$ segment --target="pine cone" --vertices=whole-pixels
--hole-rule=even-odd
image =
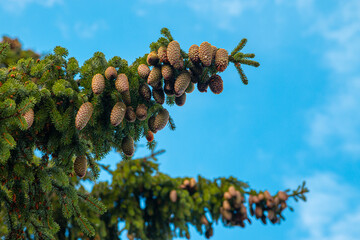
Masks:
[[[182,67],[183,62],[182,61],[180,45],[178,42],[174,40],[169,43],[167,47],[167,56],[170,63],[175,69],[181,69]]]
[[[157,89],[153,88],[152,93],[153,97],[156,102],[160,104],[164,104],[165,100],[165,95],[163,90],[161,89]]]
[[[161,74],[161,69],[157,67],[154,67],[151,71],[148,77],[147,82],[150,86],[155,87],[156,87],[156,86],[159,82],[159,80],[160,82],[162,77]]]
[[[102,74],[97,74],[93,76],[92,81],[92,90],[94,93],[95,94],[101,94],[103,91],[105,87],[105,80]]]
[[[177,97],[175,97],[175,102],[177,106],[183,106],[185,104],[186,100],[186,93],[183,93],[181,96]]]
[[[171,66],[169,65],[162,65],[161,69],[161,73],[164,79],[168,81],[172,79],[173,75],[173,70]]]
[[[152,142],[154,140],[154,136],[152,132],[150,131],[148,131],[146,135],[146,138],[148,142]]]
[[[175,203],[177,200],[177,194],[176,189],[175,191],[174,189],[170,191],[169,197],[171,201],[171,202]]]
[[[93,112],[93,107],[91,103],[89,102],[85,102],[87,103],[83,103],[77,113],[75,121],[75,125],[78,130],[82,130],[87,124],[91,117]]]
[[[198,46],[195,44],[193,44],[189,49],[189,57],[192,63],[195,65],[200,63],[199,52],[199,46]]]
[[[164,81],[165,85],[164,83],[164,91],[167,96],[173,96],[175,94],[174,89],[174,82],[172,81]]]
[[[191,80],[191,75],[187,71],[182,73],[176,78],[174,86],[174,89],[176,96],[179,96],[183,94],[187,88]]]
[[[126,136],[122,141],[121,147],[124,154],[129,157],[133,156],[135,150],[134,147],[134,141],[132,137],[130,136]]]
[[[138,120],[142,121],[146,119],[147,117],[147,107],[143,104],[139,104],[136,109],[136,116]]]
[[[209,81],[208,78],[210,77],[206,76],[206,79],[202,80],[204,81],[199,81],[197,85],[197,87],[200,93],[201,92],[207,92],[207,89],[209,85]]]
[[[147,79],[150,73],[150,70],[148,66],[144,64],[140,64],[138,67],[138,75],[143,79]]]
[[[212,75],[209,81],[210,90],[214,93],[216,94],[220,94],[223,90],[223,81],[221,77],[219,75],[215,74],[213,75]]]
[[[126,92],[121,93],[121,97],[123,101],[126,105],[131,105],[131,98],[130,91],[126,91]]]
[[[194,74],[194,73],[191,69],[189,70],[188,70],[190,74],[191,78],[191,82],[194,83],[198,83],[200,79],[200,75]]]
[[[212,46],[212,61],[216,60],[215,59],[216,53],[218,49],[217,48],[217,47],[212,45],[211,48]]]
[[[148,120],[148,126],[151,132],[156,133],[157,131],[155,124],[155,116],[151,116]]]
[[[156,51],[155,53],[154,51],[150,53],[147,57],[147,61],[148,65],[155,66],[159,63],[159,58],[157,54],[156,55]]]
[[[195,88],[195,84],[191,82],[190,83],[185,91],[187,93],[192,93],[193,92]]]
[[[87,170],[87,160],[85,156],[77,156],[74,162],[74,170],[77,176],[81,178],[85,177]]]
[[[29,109],[24,115],[23,113],[23,116],[27,124],[27,129],[29,129],[32,125],[34,121],[34,113],[33,109]]]
[[[136,119],[136,115],[133,108],[130,106],[129,105],[126,109],[125,118],[128,122],[135,122]]]
[[[215,58],[215,64],[217,71],[222,72],[227,68],[228,64],[228,54],[227,50],[223,49],[218,49],[220,50],[217,50]]]
[[[126,105],[122,102],[117,102],[113,108],[111,112],[110,119],[111,124],[114,126],[118,126],[122,121],[125,115],[126,109]]]
[[[161,79],[153,88],[153,89],[158,90],[162,90],[162,84],[163,86]]]
[[[211,65],[212,58],[212,54],[213,50],[210,43],[206,42],[202,42],[199,48],[199,56],[201,61],[203,65],[203,66],[207,67]]]
[[[120,73],[122,74],[119,74],[115,82],[115,86],[117,90],[121,93],[123,93],[127,91],[129,91],[129,82],[127,77],[124,73]]]
[[[169,63],[167,56],[167,48],[164,46],[160,46],[160,48],[158,50],[158,54],[160,61],[160,62],[165,63]]]
[[[105,70],[105,76],[107,80],[113,80],[117,78],[117,72],[115,68],[111,66],[109,67]]]
[[[146,84],[142,84],[139,88],[139,95],[147,101],[149,102],[151,99],[151,91],[148,85]]]
[[[155,118],[154,125],[157,131],[161,130],[165,127],[169,120],[169,113],[166,109],[162,108],[158,113]]]

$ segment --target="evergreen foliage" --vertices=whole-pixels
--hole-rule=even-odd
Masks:
[[[197,180],[190,178],[172,178],[158,171],[156,156],[162,152],[154,152],[155,144],[153,134],[168,125],[171,130],[175,129],[174,121],[162,104],[173,105],[183,105],[190,82],[208,86],[210,77],[225,69],[228,62],[234,63],[244,84],[249,83],[240,65],[260,66],[257,62],[249,59],[256,55],[238,52],[245,46],[246,40],[242,40],[226,59],[221,53],[221,61],[215,64],[215,52],[200,54],[200,60],[205,62],[192,62],[188,55],[173,38],[167,28],[161,30],[163,37],[150,44],[151,56],[145,54],[130,65],[118,56],[107,61],[103,53],[97,52],[80,67],[75,57],[68,58],[68,51],[61,47],[55,47],[53,52],[38,60],[36,54],[22,55],[18,45],[14,48],[7,40],[0,44],[0,93],[0,237],[8,239],[118,239],[123,230],[128,230],[128,239],[170,239],[176,236],[189,237],[188,225],[193,225],[199,233],[208,238],[213,235],[213,224],[221,220],[227,226],[245,226],[245,221],[251,222],[248,212],[264,222],[280,223],[284,219],[283,211],[287,206],[286,202],[289,197],[306,200],[304,194],[308,191],[304,184],[295,191],[279,192],[272,196],[266,191],[255,191],[246,184],[232,177],[209,180],[199,176]],[[79,179],[95,181],[99,175],[100,166],[112,174],[112,183],[101,182],[96,184],[91,193],[86,192]],[[163,88],[164,82],[160,69],[165,65],[172,69],[165,100],[151,100],[148,84],[160,95],[165,97]],[[149,157],[131,160],[135,144],[142,136],[148,139],[148,147],[152,152]],[[125,161],[119,162],[115,171],[110,171],[108,167],[97,163],[113,149],[120,153]],[[137,119],[127,117],[125,108],[135,110],[139,105],[148,112]],[[146,67],[154,64],[149,76]],[[119,222],[125,222],[125,228],[119,229]],[[169,44],[173,46],[168,57],[169,49],[165,51]],[[17,48],[16,57],[10,55]],[[221,93],[217,84],[216,93]],[[210,45],[213,52],[218,49]],[[122,77],[115,81],[117,75]]]

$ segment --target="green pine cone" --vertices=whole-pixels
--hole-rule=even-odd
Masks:
[[[93,76],[92,81],[92,90],[94,93],[95,94],[101,94],[103,91],[105,87],[105,80],[102,74],[97,74]]]
[[[87,170],[87,160],[86,156],[82,155],[84,156],[77,156],[74,162],[74,170],[77,176],[81,178],[85,177]]]
[[[126,111],[126,105],[122,102],[117,102],[113,108],[111,112],[110,119],[111,124],[114,126],[118,126],[122,121],[125,115]]]
[[[122,141],[121,147],[124,154],[129,157],[133,156],[135,150],[134,147],[134,141],[132,137],[130,136],[126,136]]]
[[[85,102],[87,103],[83,103],[77,113],[75,120],[75,125],[78,130],[82,130],[87,124],[91,117],[93,112],[93,105],[89,102]]]

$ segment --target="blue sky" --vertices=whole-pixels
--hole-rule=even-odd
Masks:
[[[214,45],[231,51],[242,37],[249,38],[244,52],[256,52],[256,58],[261,64],[260,68],[244,67],[249,79],[249,86],[243,86],[232,65],[222,75],[224,82],[224,91],[220,95],[196,93],[188,95],[186,105],[169,109],[177,125],[177,131],[164,130],[156,134],[160,149],[166,149],[166,153],[160,157],[160,170],[173,176],[195,176],[200,173],[209,178],[232,175],[249,182],[253,188],[274,190],[297,186],[302,180],[306,180],[311,191],[308,203],[294,203],[295,213],[286,212],[287,221],[279,226],[264,226],[258,222],[244,229],[216,227],[213,239],[259,239],[265,236],[269,239],[334,240],[354,240],[360,237],[360,186],[360,14],[360,1],[270,0],[181,0],[100,1],[80,0],[0,0],[0,33],[20,38],[26,47],[45,53],[50,52],[57,44],[69,49],[70,56],[76,56],[81,63],[97,51],[103,51],[109,59],[116,54],[131,62],[137,57],[149,51],[148,44],[159,37],[161,27],[168,27],[183,49],[187,49],[192,45],[207,41]],[[113,164],[121,159],[116,154],[110,154],[103,162]],[[145,156],[146,150],[139,150],[136,156]],[[202,239],[194,231],[191,239]],[[109,179],[104,173],[101,179]]]

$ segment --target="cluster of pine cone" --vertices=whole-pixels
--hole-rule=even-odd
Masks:
[[[213,67],[219,72],[224,71],[228,65],[228,52],[224,49],[218,49],[207,42],[203,42],[200,46],[192,45],[189,50],[189,62],[185,68],[185,63],[179,43],[176,41],[172,41],[166,46],[161,46],[156,52],[154,51],[147,55],[147,64],[140,64],[137,69],[139,77],[146,81],[140,85],[138,91],[140,96],[146,102],[150,102],[152,96],[158,104],[165,104],[165,94],[168,96],[175,96],[175,103],[179,106],[184,105],[186,100],[186,93],[191,93],[195,88],[195,83],[200,92],[206,92],[208,87],[216,94],[223,92],[223,81],[219,75],[215,74],[209,75],[208,71],[204,71],[206,67]],[[148,108],[144,103],[140,104],[134,109],[131,105],[130,87],[128,77],[123,73],[118,74],[115,68],[110,66],[106,70],[104,75],[98,73],[93,76],[91,85],[93,93],[98,95],[104,92],[106,80],[111,81],[115,80],[114,84],[116,89],[122,96],[122,101],[117,102],[112,109],[110,117],[110,123],[114,126],[118,126],[124,119],[129,122],[134,122],[137,118],[140,122],[148,119],[148,123],[149,131],[146,137],[148,141],[153,141],[153,134],[162,129],[166,126],[169,120],[169,112],[164,108],[160,109],[157,114],[148,118]],[[94,108],[91,102],[86,102],[81,105],[76,116],[75,125],[78,130],[84,129],[93,114]],[[130,136],[126,136],[122,141],[121,147],[123,152],[126,156],[132,156],[134,153],[134,139]],[[85,161],[83,157],[78,157],[74,164],[75,171],[79,177],[84,177],[84,166],[86,171],[86,166],[83,162]]]
[[[215,74],[212,75],[204,74],[204,67],[210,67],[213,63],[217,71],[221,72],[225,70],[228,64],[228,52],[224,49],[218,49],[207,42],[203,42],[200,46],[192,45],[189,50],[189,56],[190,62],[187,71],[185,66],[181,51],[180,44],[174,40],[169,43],[167,47],[162,45],[156,52],[154,51],[147,56],[147,64],[142,64],[138,66],[138,75],[148,82],[140,87],[139,92],[142,97],[149,101],[151,97],[151,93],[148,85],[152,86],[152,93],[153,97],[157,103],[162,104],[165,102],[165,94],[168,96],[175,96],[175,103],[179,106],[184,105],[186,100],[186,93],[191,93],[195,88],[195,84],[198,84],[198,90],[205,93],[210,85],[210,90],[216,94],[222,93],[223,87],[223,81],[219,75]]]
[[[288,194],[282,191],[279,191],[275,197],[271,196],[271,194],[267,190],[262,193],[260,193],[257,195],[250,195],[249,199],[249,203],[250,213],[253,217],[254,214],[257,219],[261,219],[264,224],[266,224],[266,218],[267,218],[274,224],[280,221],[279,217],[282,211],[287,208],[286,200],[288,199]],[[255,203],[255,211],[253,207],[253,206]],[[267,215],[265,215],[266,210],[267,211]]]
[[[105,72],[105,77],[101,74],[94,75],[92,79],[92,90],[94,94],[101,94],[105,88],[105,78],[110,81],[115,79],[115,87],[122,97],[123,102],[119,101],[113,106],[110,117],[110,122],[113,126],[117,126],[122,122],[124,118],[129,122],[133,122],[137,119],[140,121],[147,119],[147,113],[148,109],[145,104],[139,104],[135,109],[131,106],[131,100],[129,88],[129,81],[126,75],[122,73],[118,75],[116,69],[113,67],[108,67]],[[92,115],[94,109],[92,103],[88,102],[82,104],[76,116],[75,125],[78,130],[82,130],[86,126]],[[155,133],[165,127],[169,119],[169,112],[165,109],[161,109],[156,116],[149,117],[149,127],[151,131]],[[134,152],[134,142],[131,136],[128,136],[123,139],[122,145],[122,149],[125,155],[132,156]],[[139,91],[146,100],[150,101],[151,95],[150,87],[144,85],[139,88]]]
[[[245,200],[244,196],[237,190],[233,187],[235,186],[229,186],[228,191],[224,193],[224,199],[221,209],[220,207],[220,212],[222,215],[223,219],[226,223],[231,225],[234,226],[238,226],[245,227],[244,221],[247,220],[250,222],[247,215],[247,209],[244,204]]]
[[[190,194],[193,194],[196,190],[197,189],[196,182],[195,178],[190,178],[192,179],[185,179],[181,185],[180,186],[181,189],[185,189],[189,191]],[[175,203],[177,200],[177,193],[175,189],[174,189],[170,191],[169,195],[169,199],[173,202]]]

